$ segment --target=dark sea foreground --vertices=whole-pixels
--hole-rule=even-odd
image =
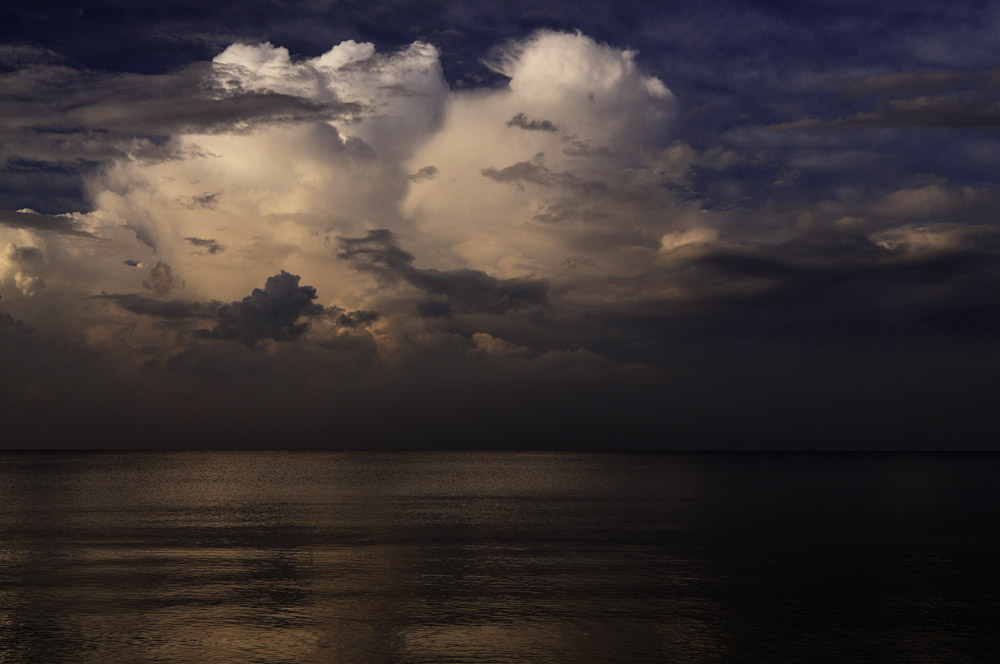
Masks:
[[[174,453],[0,453],[0,661],[5,663],[274,662],[996,662],[1000,656],[1000,456],[967,454],[763,454],[178,452]]]

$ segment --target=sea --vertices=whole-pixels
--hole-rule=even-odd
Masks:
[[[1000,662],[1000,454],[482,452],[221,452],[0,452],[0,663],[324,663],[851,662]]]

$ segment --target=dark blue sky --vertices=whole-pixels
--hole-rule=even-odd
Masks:
[[[613,46],[638,50],[643,67],[663,80],[680,100],[676,135],[701,150],[718,145],[756,154],[755,166],[741,172],[742,194],[759,204],[763,196],[754,180],[771,179],[795,157],[824,151],[858,157],[842,168],[800,169],[798,184],[814,196],[845,185],[891,190],[900,178],[933,177],[978,185],[995,181],[998,116],[997,32],[1000,13],[997,2],[934,3],[799,2],[607,3],[522,2],[504,3],[426,2],[315,2],[293,3],[107,2],[75,3],[14,1],[0,9],[0,44],[51,50],[71,66],[103,71],[160,74],[208,60],[234,41],[270,41],[301,57],[315,57],[342,40],[372,41],[379,50],[393,50],[419,39],[438,46],[445,77],[453,88],[506,85],[506,79],[483,66],[482,59],[505,40],[522,38],[537,29],[576,30]],[[942,112],[922,119],[890,113],[838,133],[770,132],[760,128],[811,118],[832,121],[873,113],[895,100],[935,96]],[[46,177],[69,198],[75,171],[64,163],[25,163],[10,154],[0,198],[6,208],[14,205],[20,183]],[[57,213],[58,204],[39,191],[29,206]],[[4,64],[10,69],[32,55],[7,53]],[[892,74],[910,73],[912,80],[892,82]]]

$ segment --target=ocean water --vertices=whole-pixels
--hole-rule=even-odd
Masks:
[[[84,663],[549,662],[1000,662],[1000,456],[952,454],[839,454],[465,453],[177,452],[173,453],[0,453],[0,662]]]

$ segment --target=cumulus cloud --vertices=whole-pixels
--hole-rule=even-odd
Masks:
[[[347,102],[363,108],[360,122],[339,127],[346,135],[362,140],[382,156],[403,157],[437,120],[447,87],[443,77],[437,49],[428,43],[416,42],[395,54],[378,54],[371,43],[345,41],[317,58],[293,61],[287,49],[269,44],[234,44],[213,59],[213,82],[221,94],[238,96],[251,92],[259,93],[265,91],[323,103]]]
[[[397,228],[407,225],[398,205],[410,185],[435,179],[438,170],[427,162],[414,167],[403,161],[436,128],[447,89],[434,46],[418,42],[397,52],[377,53],[372,45],[345,41],[317,58],[295,59],[286,49],[268,44],[232,44],[205,67],[186,69],[185,77],[197,70],[207,105],[246,104],[248,99],[290,100],[300,107],[320,109],[315,114],[269,115],[264,122],[245,122],[234,114],[229,125],[179,125],[171,128],[169,158],[149,159],[140,154],[122,156],[87,180],[93,205],[115,214],[158,259],[185,277],[192,296],[203,299],[236,299],[266,275],[285,269],[315,275],[315,284],[326,296],[362,307],[366,294],[349,280],[350,270],[329,260],[338,235],[358,234],[371,226]]]
[[[254,280],[286,268],[311,275],[315,287],[332,299],[362,309],[373,292],[345,264],[328,261],[340,237],[358,237],[375,227],[405,233],[415,255],[447,275],[463,269],[513,280],[537,273],[551,279],[569,257],[615,236],[652,248],[664,229],[656,228],[646,238],[641,219],[670,200],[655,201],[658,182],[643,170],[622,170],[635,165],[635,141],[666,135],[674,108],[671,93],[636,64],[636,54],[600,44],[580,34],[541,32],[494,52],[493,66],[511,77],[508,88],[489,93],[452,93],[443,78],[437,49],[420,41],[396,52],[378,53],[371,44],[347,41],[316,58],[294,58],[287,49],[269,44],[231,44],[209,64],[158,77],[122,76],[110,81],[111,97],[136,98],[116,115],[104,109],[100,98],[75,91],[94,119],[63,117],[57,124],[76,122],[121,132],[168,132],[163,156],[150,158],[144,147],[112,154],[114,163],[87,178],[93,205],[117,219],[145,251],[120,249],[122,260],[158,262],[185,276],[190,294],[201,300],[236,298],[253,286]],[[190,105],[192,117],[167,125],[149,115],[167,107],[157,101],[166,93],[190,96],[196,87],[200,105]],[[88,73],[48,69],[23,74],[22,88],[35,89],[40,76],[65,83]],[[254,120],[237,109],[272,102],[283,108],[314,109],[315,115],[254,110]],[[177,285],[146,273],[147,286],[164,294]],[[565,220],[557,232],[534,229],[545,215]],[[506,183],[521,188],[523,197],[496,190]],[[627,231],[608,212],[625,210]],[[18,216],[12,221],[39,226],[43,220]],[[566,139],[587,152],[565,153]],[[61,232],[80,231],[65,219]]]
[[[0,256],[0,278],[9,279],[18,290],[25,296],[35,295],[45,287],[45,281],[37,272],[43,260],[40,250],[34,247],[19,247],[11,242]]]
[[[643,74],[634,61],[637,53],[600,44],[582,35],[541,31],[526,40],[512,43],[498,50],[488,61],[495,70],[510,78],[512,97],[531,105],[525,108],[546,118],[561,118],[568,132],[578,132],[584,129],[603,131],[610,135],[631,135],[635,131],[651,131],[654,136],[659,133],[655,125],[668,119],[672,94],[659,79]],[[585,109],[579,115],[567,109]],[[597,128],[592,124],[602,121],[603,127]],[[621,113],[627,107],[632,113]]]
[[[417,232],[413,252],[441,255],[440,248],[425,246],[421,238],[432,238],[447,245],[453,266],[473,267],[510,278],[531,273],[553,278],[569,256],[582,253],[584,245],[605,255],[609,262],[619,262],[618,247],[607,240],[642,233],[642,226],[670,225],[656,210],[675,201],[659,186],[663,180],[648,170],[658,152],[667,147],[675,107],[672,95],[658,79],[645,73],[636,61],[636,53],[601,44],[581,34],[542,31],[499,47],[487,61],[493,69],[509,78],[508,85],[492,91],[456,92],[447,98],[441,127],[414,153],[411,164],[434,163],[440,177],[411,186],[401,208]],[[543,217],[554,220],[556,208],[565,222],[559,227],[538,222]]]
[[[297,322],[300,317],[308,317],[323,314],[323,307],[312,302],[317,296],[315,287],[299,285],[300,277],[283,271],[278,274],[268,278],[263,289],[255,288],[252,293],[241,301],[221,306],[217,312],[218,321],[216,327],[202,332],[205,337],[237,341],[252,347],[262,340],[291,341],[302,335],[308,327],[308,322]]]

